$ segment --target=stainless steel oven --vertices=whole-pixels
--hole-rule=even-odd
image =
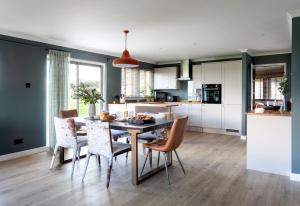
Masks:
[[[203,92],[202,99],[202,103],[213,104],[221,104],[221,97],[222,95],[221,86],[222,88],[221,84],[203,84],[202,87],[202,94]]]

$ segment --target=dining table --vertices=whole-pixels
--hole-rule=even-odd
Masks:
[[[110,122],[110,129],[127,131],[131,136],[131,175],[132,183],[133,185],[137,185],[146,179],[161,171],[165,169],[164,165],[157,166],[159,167],[152,168],[147,172],[142,175],[139,175],[139,162],[138,139],[138,135],[144,133],[157,130],[158,129],[166,129],[168,135],[169,131],[173,124],[173,120],[160,120],[153,123],[143,124],[139,125],[131,124],[127,122],[121,121],[114,121]],[[85,122],[87,118],[75,118],[75,121],[77,125],[85,125]],[[167,165],[170,166],[172,165],[172,153],[168,153],[168,158]],[[101,121],[98,119],[91,119],[94,121]]]

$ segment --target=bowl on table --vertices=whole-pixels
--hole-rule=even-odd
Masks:
[[[138,116],[134,117],[128,119],[128,123],[131,124],[139,125],[148,124],[155,123],[155,118],[149,115],[136,115]]]

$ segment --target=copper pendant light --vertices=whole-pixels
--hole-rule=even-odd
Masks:
[[[135,59],[131,57],[127,49],[127,35],[129,32],[129,30],[124,30],[125,38],[125,50],[123,52],[121,57],[113,61],[113,65],[114,67],[129,68],[137,67],[139,66],[139,62]]]

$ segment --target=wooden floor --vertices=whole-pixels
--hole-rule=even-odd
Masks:
[[[81,205],[124,205],[133,206],[137,205],[146,206],[174,206],[197,205],[214,206],[225,205],[246,206],[250,205],[255,206],[275,206],[279,205],[286,206],[293,206],[300,205],[300,183],[290,181],[288,177],[245,170],[246,144],[237,137],[224,135],[193,133],[187,133],[183,144],[178,151],[187,173],[184,177],[176,159],[170,170],[172,185],[167,185],[165,173],[163,171],[137,186],[131,185],[130,164],[130,158],[126,161],[126,157],[119,157],[114,164],[110,187],[107,191],[105,186],[107,165],[103,158],[101,168],[99,168],[94,157],[92,157],[90,163],[84,184],[80,183],[85,159],[82,159],[76,169],[73,182],[70,178],[71,164],[66,164],[51,171],[48,169],[51,156],[47,153],[42,153],[23,158],[8,161],[0,163],[0,206],[36,205],[50,205],[59,206],[66,205],[70,206]]]

